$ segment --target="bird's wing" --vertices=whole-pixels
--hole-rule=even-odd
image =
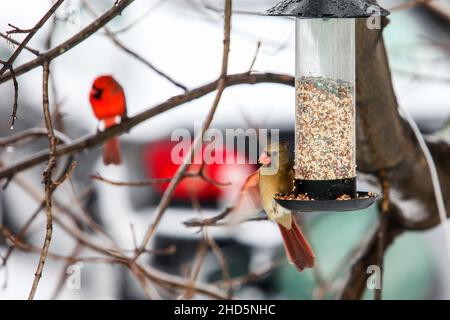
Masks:
[[[227,220],[230,222],[240,222],[256,216],[256,215],[263,210],[261,197],[259,191],[259,171],[255,171],[255,172],[248,176],[239,193],[238,197],[234,203],[231,210]]]

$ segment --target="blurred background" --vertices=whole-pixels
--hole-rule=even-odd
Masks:
[[[305,216],[302,222],[318,258],[318,268],[299,273],[285,261],[281,239],[276,226],[268,221],[249,222],[237,227],[208,228],[208,232],[220,246],[227,260],[232,277],[242,277],[235,287],[238,298],[261,299],[332,299],[350,264],[350,256],[376,224],[377,208],[372,209],[346,214],[316,214]],[[54,196],[62,208],[68,208],[76,215],[91,217],[124,248],[133,248],[133,234],[141,240],[166,186],[136,188],[115,186],[92,180],[90,176],[97,173],[116,181],[136,181],[145,179],[170,177],[178,167],[170,163],[171,133],[179,127],[194,131],[194,122],[204,119],[214,97],[209,95],[145,122],[121,137],[125,165],[118,167],[105,167],[101,160],[101,147],[77,156],[78,166],[70,182],[60,186]],[[121,41],[179,82],[193,88],[214,80],[220,71],[222,48],[222,0],[138,0],[108,25]],[[450,137],[450,0],[440,0],[392,12],[389,25],[384,32],[395,88],[400,105],[410,111],[423,133]],[[52,62],[52,100],[62,115],[55,126],[73,140],[96,131],[98,125],[87,100],[92,80],[100,74],[112,74],[123,86],[127,95],[128,114],[133,115],[182,91],[116,46],[100,31],[72,50]],[[208,174],[218,180],[232,182],[230,187],[220,189],[203,181],[195,183],[187,180],[180,185],[152,243],[153,248],[177,247],[175,253],[150,256],[149,263],[169,273],[184,275],[192,264],[202,233],[184,226],[181,222],[200,216],[206,217],[218,214],[232,202],[247,174],[256,169],[250,165],[218,165],[208,167]],[[384,299],[450,299],[450,270],[446,256],[442,229],[436,228],[427,232],[402,234],[387,252],[385,266]],[[276,3],[272,0],[234,0],[230,74],[249,70],[259,40],[261,48],[254,66],[254,70],[294,74],[294,23],[289,19],[264,17],[253,13],[263,12]],[[242,128],[278,128],[282,139],[293,142],[294,118],[294,90],[289,87],[269,84],[254,86],[239,86],[227,89],[212,125],[215,129]],[[139,299],[144,297],[136,281],[121,266],[106,264],[83,264],[81,290],[57,289],[66,267],[64,262],[48,259],[36,298],[83,299]],[[37,68],[19,78],[19,109],[14,130],[9,129],[14,92],[12,82],[0,85],[0,135],[4,137],[16,132],[43,125],[41,99],[41,69]],[[38,206],[43,188],[41,184],[43,164],[18,175],[0,195],[0,222],[17,233]],[[30,47],[43,51],[62,42],[78,32],[95,18],[78,0],[68,0],[58,9],[55,21],[51,21],[30,41]],[[0,299],[22,299],[27,295],[39,256],[16,250],[0,270]],[[0,13],[0,33],[9,30],[8,23],[24,28],[33,26],[49,8],[51,1],[41,0],[2,1]],[[0,150],[1,162],[9,164],[48,147],[46,138],[29,143]],[[72,254],[78,245],[56,225],[51,248],[53,252]],[[211,282],[221,278],[221,266],[211,251],[207,256],[199,278]],[[28,241],[41,244],[46,218],[41,214],[25,236]],[[115,1],[91,0],[89,5],[99,14],[110,8]],[[8,59],[15,46],[0,38],[0,60]],[[23,52],[15,64],[21,64],[32,59],[34,54]],[[408,1],[380,1],[388,10]],[[0,235],[0,254],[4,257],[9,245]],[[189,192],[194,192],[202,207],[194,209]],[[371,300],[373,292],[368,291],[365,296]],[[22,35],[14,35],[14,39],[20,40]],[[257,273],[256,281],[249,274]],[[243,155],[246,150],[236,150]]]

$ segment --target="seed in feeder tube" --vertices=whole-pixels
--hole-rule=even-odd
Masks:
[[[302,180],[332,180],[352,178],[356,176],[355,147],[354,129],[355,131],[353,87],[350,83],[340,80],[336,80],[319,77],[304,77],[296,81],[297,102],[296,109],[296,153],[295,178]]]

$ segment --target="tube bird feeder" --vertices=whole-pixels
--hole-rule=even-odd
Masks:
[[[378,6],[363,0],[284,0],[267,11],[268,16],[291,16],[296,18],[296,79],[295,90],[296,94],[295,131],[295,187],[291,195],[280,195],[275,198],[279,204],[288,209],[302,211],[352,211],[366,208],[375,203],[378,196],[372,192],[358,192],[356,182],[355,90],[356,61],[355,54],[355,18],[368,18],[373,15],[386,16],[390,13]]]

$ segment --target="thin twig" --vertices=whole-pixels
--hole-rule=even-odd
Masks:
[[[228,264],[224,254],[222,250],[215,240],[209,234],[207,228],[202,228],[204,241],[208,244],[212,251],[215,255],[221,267],[222,271],[223,281],[227,284],[228,298],[232,300],[233,294],[233,288],[230,279],[230,273]],[[196,194],[191,189],[190,192],[192,204],[195,210],[202,214],[201,204]]]
[[[53,67],[53,71],[50,75],[50,80],[51,90],[54,102],[53,112],[52,117],[54,120],[54,129],[64,132],[64,125],[63,116],[61,113],[61,102],[59,97],[59,93],[57,87],[57,82],[55,78],[55,72]],[[50,50],[53,45],[53,40],[55,33],[57,29],[57,20],[58,22],[57,16],[54,16],[51,22],[51,25],[45,41],[45,49]]]
[[[91,179],[103,182],[110,184],[114,186],[125,187],[140,187],[157,185],[158,184],[169,183],[174,178],[159,178],[143,180],[142,181],[126,182],[114,181],[103,177],[97,173],[96,175],[91,175]],[[220,182],[208,177],[205,172],[203,165],[200,170],[196,172],[185,172],[182,178],[200,178],[213,185],[220,188],[229,186],[232,184],[229,182]]]
[[[35,28],[27,29],[22,29],[10,23],[7,25],[13,29],[8,31],[7,32],[8,35],[12,34],[21,33],[28,33],[33,32],[33,29]]]
[[[267,264],[266,264],[261,267],[257,268],[257,270],[252,271],[247,274],[240,276],[229,279],[233,288],[238,288],[244,285],[258,280],[269,274],[282,265],[286,260],[284,256],[272,260]],[[216,282],[216,284],[223,286],[223,283]]]
[[[228,295],[228,296],[230,300],[233,296],[233,287],[230,274],[228,263],[222,250],[213,237],[212,237],[208,234],[207,229],[203,229],[204,233],[204,237],[206,240],[211,249],[215,255],[220,265],[222,270],[223,280],[227,287]]]
[[[56,300],[60,294],[68,277],[67,269],[77,261],[77,257],[81,251],[82,247],[79,243],[77,243],[74,248],[72,253],[69,258],[64,265],[57,284],[51,297],[51,300]]]
[[[131,265],[130,271],[133,274],[140,284],[143,290],[144,294],[148,300],[162,300],[162,298],[157,290],[146,278],[144,273],[135,265]]]
[[[113,32],[115,35],[129,31],[131,29],[138,24],[143,20],[158,7],[166,1],[169,1],[167,0],[160,0],[150,6],[142,15],[135,19],[127,25]]]
[[[253,69],[256,62],[257,58],[258,57],[261,46],[261,41],[258,41],[257,44],[256,50],[251,63],[249,68],[249,72],[251,72]]]
[[[35,253],[41,255],[41,249],[32,245],[28,243],[17,235],[16,235],[4,225],[0,224],[0,234],[6,239],[12,243],[16,247],[20,250],[24,252]],[[47,256],[52,259],[60,261],[72,261],[72,263],[80,262],[99,263],[108,263],[106,264],[114,263],[118,263],[114,259],[106,257],[100,257],[94,256],[82,257],[66,256],[55,253],[49,251]]]
[[[21,238],[25,235],[32,223],[36,218],[44,207],[45,206],[45,202],[41,202],[38,207],[28,219],[25,223],[21,228],[18,234],[18,237]],[[7,263],[15,248],[15,246],[9,246],[2,260],[2,265],[1,263],[0,267],[4,267]]]
[[[82,221],[89,227],[100,235],[104,236],[108,240],[115,246],[118,247],[117,243],[104,229],[101,225],[99,225],[85,209],[83,205],[81,204],[80,200],[87,197],[84,195],[90,195],[94,189],[89,188],[85,191],[81,197],[77,196],[74,185],[72,179],[68,179],[70,192],[73,198],[73,200],[76,204],[79,210],[78,211],[80,214],[80,220]],[[64,211],[71,215],[72,215],[69,208],[55,201],[54,201],[56,206],[59,210]]]
[[[41,137],[47,137],[47,130],[44,128],[32,128],[20,132],[14,135],[6,137],[0,137],[0,147],[6,147],[18,144],[20,142],[31,140]],[[55,130],[54,132],[57,139],[57,144],[64,143],[68,143],[72,140],[62,133]]]
[[[206,284],[200,283],[193,285],[189,280],[178,277],[159,270],[154,269],[151,267],[138,264],[132,259],[128,258],[124,252],[106,247],[104,243],[100,244],[92,240],[90,236],[83,231],[75,223],[71,228],[63,220],[58,218],[58,214],[53,217],[56,224],[66,233],[75,240],[87,248],[106,256],[105,258],[77,258],[77,261],[101,262],[111,264],[117,263],[123,265],[131,270],[132,266],[138,268],[145,276],[148,280],[158,284],[168,290],[177,289],[183,289],[185,290],[189,288],[195,292],[216,299],[227,299],[227,297],[214,286]],[[147,251],[152,254],[172,254],[176,249],[173,245],[167,248]],[[29,251],[29,247],[16,246],[21,250]],[[69,257],[54,256],[58,259],[67,260]],[[41,252],[36,248],[30,251]],[[49,252],[48,256],[53,258],[53,255]],[[30,192],[29,189],[24,191]]]
[[[13,65],[14,62],[25,47],[34,36],[42,27],[46,22],[55,12],[64,1],[65,0],[58,0],[50,9],[40,20],[35,26],[27,31],[28,34],[12,55],[8,60],[6,65],[3,66],[0,70],[0,75],[2,75],[9,67]],[[14,31],[10,31],[9,33],[14,33]]]
[[[105,25],[103,28],[107,37],[118,47],[125,52],[136,59],[144,64],[160,76],[164,78],[170,82],[174,85],[180,88],[185,91],[189,90],[187,87],[174,79],[166,73],[162,71],[147,59],[144,58],[140,55],[122,43],[114,33]],[[97,17],[96,13],[86,0],[82,0],[83,5],[93,16]]]
[[[195,289],[195,285],[199,276],[204,265],[205,259],[208,252],[208,245],[206,241],[202,240],[198,244],[194,260],[191,267],[190,278],[189,286],[185,289],[187,290],[177,299],[180,300],[191,299],[196,293]]]
[[[224,211],[217,215],[211,218],[207,218],[203,219],[194,218],[184,222],[182,223],[187,227],[201,227],[201,228],[210,226],[214,226],[224,219],[232,212],[233,208],[234,207],[227,207]]]
[[[45,208],[45,199],[41,200],[42,199],[41,195],[36,192],[32,190],[31,185],[24,180],[20,179],[20,177],[16,177],[15,181],[23,190],[31,195],[39,204],[35,211],[33,213],[22,226],[17,236],[21,238],[25,236],[32,224],[39,214],[41,210]],[[75,164],[74,163],[72,157],[69,157],[65,166],[57,180],[60,181],[68,175],[69,171],[73,170]],[[0,266],[0,268],[6,264],[9,258],[12,254],[15,248],[14,246],[10,246],[8,249]],[[53,203],[58,209],[62,210],[60,204],[54,200]],[[34,132],[38,133],[42,133],[42,130],[35,128]],[[34,129],[30,129],[25,132],[31,133]],[[26,137],[26,134],[22,135]],[[61,140],[64,141],[69,141],[67,140]],[[15,136],[19,136],[19,134]]]
[[[12,38],[5,34],[0,32],[0,37],[5,39],[8,42],[14,45],[18,46],[22,43]],[[29,47],[30,46],[25,46],[24,49],[30,52],[36,56],[39,56],[40,54],[39,50],[34,49]],[[3,64],[7,64],[6,60]]]
[[[11,129],[14,129],[15,121],[17,119],[18,101],[19,89],[18,82],[15,75],[14,70],[14,69],[11,65],[9,69],[12,76],[13,83],[14,89],[14,96],[13,109],[11,117]]]
[[[200,132],[196,137],[189,150],[185,156],[182,163],[175,174],[164,193],[158,207],[156,215],[151,225],[149,226],[139,249],[143,253],[147,245],[154,233],[166,210],[170,203],[172,195],[183,176],[190,165],[190,160],[203,141],[203,134],[209,127],[212,121],[226,86],[226,78],[228,70],[228,65],[230,46],[231,20],[232,10],[232,0],[225,0],[225,7],[224,30],[224,43],[221,74],[217,84],[217,91],[215,99],[211,108],[207,116]]]
[[[130,225],[130,229],[132,237],[133,244],[134,248],[134,250],[137,250],[138,246],[136,234],[134,226],[131,222]]]
[[[120,15],[123,10],[136,0],[123,0],[106,12],[99,18],[90,24],[72,37],[61,44],[46,52],[41,54],[41,55],[33,60],[15,68],[16,76],[19,76],[29,71],[42,65],[45,61],[50,61],[67,52],[88,38],[117,16]],[[10,73],[0,74],[0,84],[12,79],[12,75]],[[8,60],[8,69],[10,63]]]

